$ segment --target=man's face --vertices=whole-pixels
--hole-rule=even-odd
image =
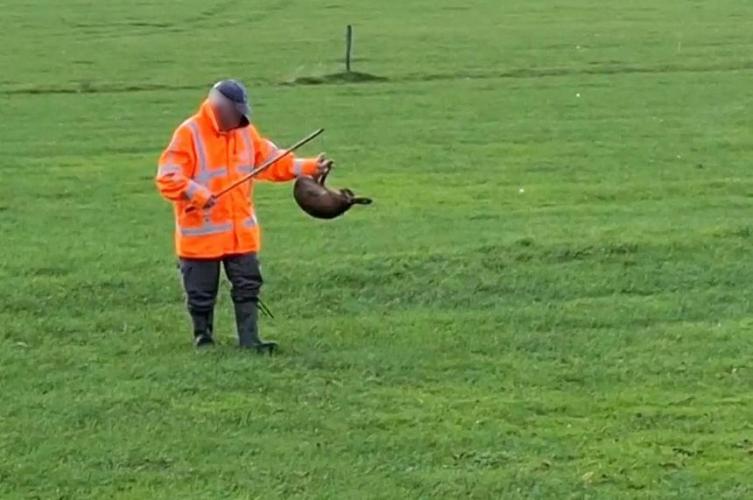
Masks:
[[[220,129],[226,131],[240,127],[243,120],[242,114],[234,107],[232,103],[228,101],[229,102],[214,102],[214,108]]]

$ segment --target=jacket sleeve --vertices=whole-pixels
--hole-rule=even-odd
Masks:
[[[190,131],[186,126],[181,126],[175,132],[170,143],[160,156],[155,182],[160,193],[165,199],[174,202],[185,200],[197,208],[202,208],[211,196],[211,192],[206,188],[192,179],[195,168],[196,161],[193,148],[193,141]]]
[[[316,174],[317,170],[316,158],[298,158],[292,153],[273,164],[266,170],[258,175],[257,179],[278,182],[290,181],[300,176],[311,176]],[[279,148],[270,140],[263,137],[252,127],[251,132],[255,153],[255,167],[259,166],[283,152],[285,150]]]

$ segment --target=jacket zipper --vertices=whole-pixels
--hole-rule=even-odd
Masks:
[[[230,140],[231,136],[235,139],[235,130],[226,134],[226,163],[228,170],[228,179],[232,178],[230,174],[232,168],[234,168],[231,161],[232,157],[230,150]],[[233,228],[234,247],[234,251],[239,248],[238,231],[236,226],[237,222],[237,218],[235,212],[235,203],[231,201],[231,213]],[[228,196],[235,197],[236,193],[230,192]]]

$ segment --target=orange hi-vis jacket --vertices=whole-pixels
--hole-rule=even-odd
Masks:
[[[217,199],[216,204],[209,209],[202,208],[212,195],[250,172],[265,161],[277,155],[280,151],[272,142],[262,137],[252,125],[225,132],[220,131],[209,101],[204,101],[197,113],[179,126],[174,133],[170,144],[160,157],[156,183],[162,196],[173,203],[175,216],[175,243],[177,256],[186,258],[213,259],[225,256],[260,251],[260,230],[252,202],[253,180],[236,187]],[[300,175],[313,175],[316,171],[316,159],[297,159],[291,154],[278,161],[254,179],[272,181],[289,181]]]

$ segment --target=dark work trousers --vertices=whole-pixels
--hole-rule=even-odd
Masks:
[[[247,254],[235,255],[212,260],[180,258],[179,266],[186,297],[188,310],[193,323],[194,336],[205,335],[211,336],[213,332],[213,313],[219,286],[220,264],[224,265],[225,273],[232,286],[231,295],[234,306],[237,330],[240,346],[253,347],[260,343],[257,324],[258,314],[257,307],[260,289],[263,282],[256,253]]]

